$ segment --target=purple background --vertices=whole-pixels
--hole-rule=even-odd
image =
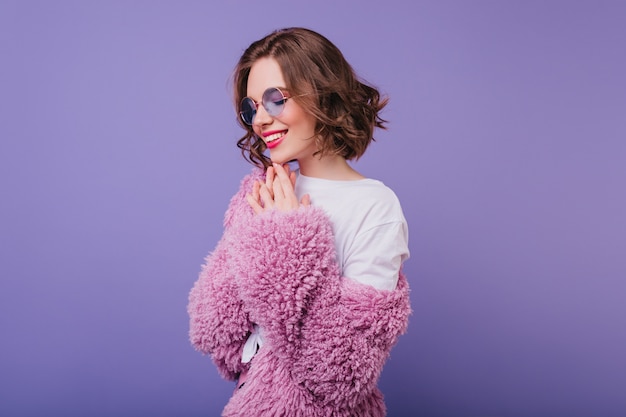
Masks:
[[[229,75],[244,47],[276,27],[301,25],[320,31],[338,45],[359,73],[392,97],[385,115],[392,123],[356,167],[368,176],[381,179],[398,193],[410,224],[412,257],[405,266],[412,285],[413,314],[408,332],[396,347],[381,379],[391,416],[622,416],[626,414],[626,24],[626,1],[327,1],[135,2],[0,1],[0,338],[0,416],[171,416],[218,415],[233,387],[220,379],[210,361],[193,350],[187,339],[186,299],[206,253],[216,245],[226,204],[248,168],[233,144],[240,134],[231,105]]]

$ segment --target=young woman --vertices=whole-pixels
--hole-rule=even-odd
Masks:
[[[385,128],[379,113],[386,103],[376,89],[360,81],[339,50],[323,36],[301,27],[278,30],[251,45],[241,57],[234,75],[235,98],[245,134],[238,142],[244,156],[257,167],[242,182],[239,192],[232,198],[224,219],[225,233],[208,258],[189,296],[190,338],[197,350],[210,354],[223,378],[238,381],[222,416],[384,416],[386,410],[376,381],[398,336],[406,330],[410,308],[407,282],[400,267],[409,254],[407,225],[396,195],[379,181],[367,179],[346,162],[361,156],[373,138],[374,127]],[[298,169],[292,171],[287,163],[297,161]]]

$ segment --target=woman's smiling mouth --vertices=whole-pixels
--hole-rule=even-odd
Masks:
[[[266,145],[269,149],[271,149],[275,147],[279,144],[281,143],[287,132],[287,130],[282,130],[284,131],[274,132],[268,132],[263,134]]]

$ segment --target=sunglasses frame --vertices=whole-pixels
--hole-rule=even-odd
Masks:
[[[264,92],[260,103],[255,101],[249,97],[245,97],[241,100],[240,109],[244,106],[244,103],[251,103],[250,107],[254,107],[254,112],[249,123],[244,116],[245,111],[239,110],[239,114],[243,122],[248,126],[252,126],[259,106],[262,105],[270,117],[276,117],[280,115],[284,109],[287,100],[294,97],[284,95],[286,94],[278,87],[269,87]],[[281,95],[283,103],[278,106],[275,105],[276,100],[270,100],[269,95],[275,91],[278,91]],[[278,112],[268,109],[271,104],[279,108]]]

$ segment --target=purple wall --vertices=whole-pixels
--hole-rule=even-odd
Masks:
[[[233,387],[220,379],[210,361],[193,350],[187,340],[186,297],[204,258],[220,236],[223,210],[247,168],[233,143],[239,135],[230,101],[228,77],[240,53],[250,43],[276,27],[302,25],[318,30],[337,44],[360,73],[392,97],[386,116],[392,123],[356,167],[396,189],[411,227],[411,258],[405,266],[412,284],[414,313],[409,330],[394,351],[381,380],[391,416],[623,416],[626,412],[626,63],[626,3],[618,1],[492,1],[278,2],[152,2],[0,1],[0,416],[171,416],[218,415]]]

